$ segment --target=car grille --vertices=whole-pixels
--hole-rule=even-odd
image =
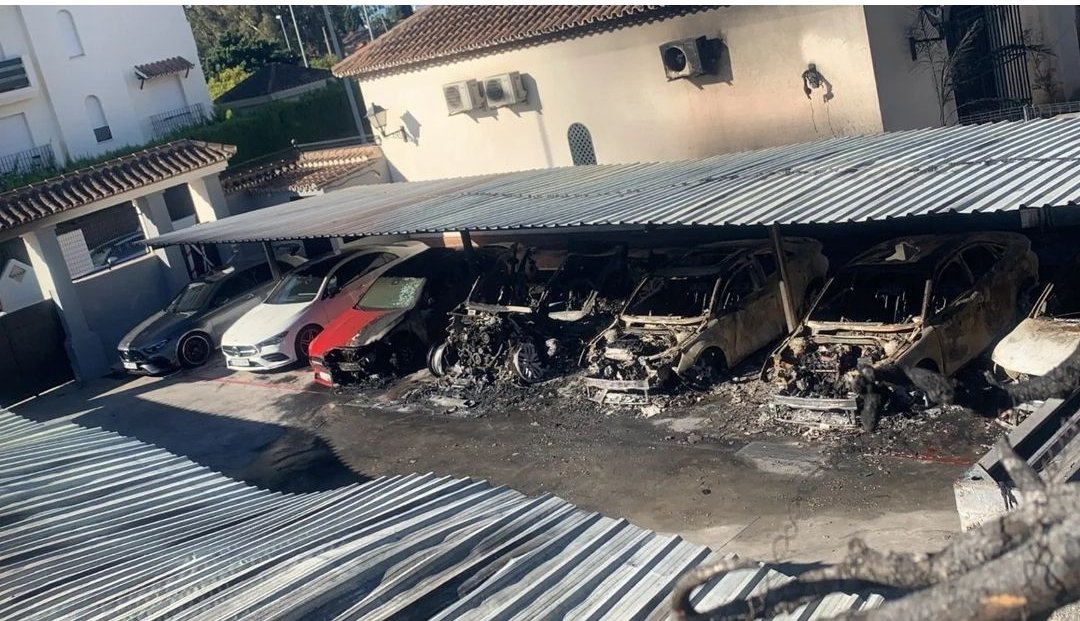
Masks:
[[[122,361],[127,362],[139,362],[145,360],[145,356],[141,352],[129,350],[118,350],[119,356]]]
[[[251,346],[223,346],[222,351],[228,356],[239,357],[255,356],[258,352],[258,348]]]

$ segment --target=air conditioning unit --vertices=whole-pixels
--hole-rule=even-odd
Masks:
[[[488,77],[483,80],[483,92],[488,108],[508,106],[522,102],[526,100],[527,94],[523,85],[520,73],[514,72]]]
[[[483,105],[483,98],[479,84],[475,79],[443,85],[443,92],[449,115],[466,112],[478,109]]]
[[[671,80],[705,74],[715,73],[718,59],[718,41],[700,37],[673,41],[662,44],[659,48],[662,61],[667,79]]]

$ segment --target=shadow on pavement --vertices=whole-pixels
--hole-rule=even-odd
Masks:
[[[320,491],[368,480],[365,476],[355,473],[340,461],[325,441],[308,431],[276,424],[211,414],[139,398],[143,394],[161,387],[157,381],[143,382],[106,378],[81,389],[74,387],[61,393],[38,398],[11,409],[16,413],[29,419],[41,422],[66,418],[81,426],[109,430],[162,448],[235,479],[270,490],[290,493]]]

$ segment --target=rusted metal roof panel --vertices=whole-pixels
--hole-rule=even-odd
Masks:
[[[384,477],[329,491],[301,494],[272,493],[230,479],[166,451],[111,432],[64,423],[35,423],[0,410],[0,559],[5,575],[0,584],[0,619],[165,619],[204,620],[272,618],[379,619],[404,617],[429,619],[668,618],[668,597],[675,580],[688,569],[720,558],[709,549],[583,510],[550,495],[533,498],[485,482],[426,474]],[[715,605],[791,579],[765,566],[730,574],[701,588],[695,597],[697,605]],[[879,604],[881,597],[836,593],[803,608],[788,618],[813,619],[830,610],[861,609]]]
[[[947,213],[983,213],[1016,210],[1024,207],[1069,206],[1080,200],[1080,119],[1052,119],[921,130],[842,138],[678,162],[565,167],[464,178],[355,187],[201,225],[151,240],[151,245],[456,231],[568,228],[595,225],[710,225],[810,224],[856,222]]]

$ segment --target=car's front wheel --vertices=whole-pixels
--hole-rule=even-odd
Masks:
[[[322,330],[321,326],[312,324],[305,326],[297,333],[295,344],[296,359],[303,365],[309,364],[309,353],[311,344]]]
[[[178,346],[178,358],[182,367],[187,368],[195,368],[204,365],[208,360],[214,348],[206,335],[198,333],[193,333],[185,336],[180,342]]]

